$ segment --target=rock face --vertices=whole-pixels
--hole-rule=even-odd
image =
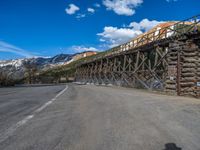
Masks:
[[[23,78],[25,70],[23,63],[24,65],[25,61],[28,61],[25,59],[19,59],[17,60],[12,60],[4,61],[0,61],[0,73],[6,74],[11,78],[15,79],[19,79]]]
[[[89,56],[96,54],[96,52],[82,52],[84,53],[70,54],[60,54],[53,57],[47,58],[40,57],[36,58],[28,58],[13,60],[0,61],[0,73],[2,72],[9,75],[10,78],[15,79],[22,79],[24,76],[26,69],[26,64],[34,65],[38,70],[43,70],[51,68],[57,66],[66,64],[76,60],[80,59],[84,57]]]

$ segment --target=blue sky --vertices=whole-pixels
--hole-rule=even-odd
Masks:
[[[196,15],[200,12],[200,0],[0,0],[0,59],[11,59],[38,56],[52,56],[61,53],[71,53],[80,52],[86,50],[104,50],[129,40],[141,33],[149,29],[153,26],[163,21],[180,20]]]

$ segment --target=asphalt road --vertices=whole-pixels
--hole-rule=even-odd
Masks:
[[[112,87],[101,87],[90,85],[75,85],[71,84],[66,87],[62,86],[28,87],[18,88],[6,88],[0,89],[0,150],[181,150],[200,150],[200,100],[196,99],[170,96],[154,94],[138,90]]]

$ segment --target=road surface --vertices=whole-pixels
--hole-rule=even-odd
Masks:
[[[196,99],[170,96],[154,94],[138,90],[113,87],[103,87],[91,85],[79,85],[69,84],[67,87],[63,85],[59,86],[32,87],[6,88],[0,89],[0,150],[200,150],[200,100]]]

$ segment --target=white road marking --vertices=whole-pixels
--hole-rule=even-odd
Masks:
[[[35,111],[34,110],[33,114],[26,117],[22,120],[18,122],[14,125],[9,128],[8,129],[8,130],[1,135],[0,136],[0,143],[1,143],[7,139],[11,136],[12,136],[15,131],[20,127],[24,125],[30,120],[33,118],[34,118],[35,115],[43,110],[48,106],[53,103],[53,102],[57,100],[57,98],[63,94],[68,88],[67,84],[66,87],[66,88],[56,95],[54,98],[47,102]]]
[[[47,102],[46,103],[35,111],[37,113],[39,113],[40,112],[53,102],[52,100]]]

